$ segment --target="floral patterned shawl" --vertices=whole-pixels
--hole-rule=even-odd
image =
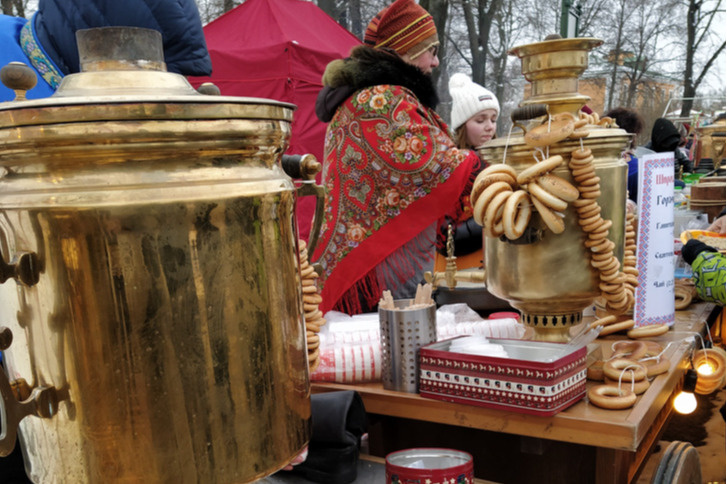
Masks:
[[[479,160],[474,152],[456,149],[446,125],[434,110],[422,104],[410,89],[397,85],[383,84],[357,90],[337,109],[328,127],[325,147],[323,176],[326,193],[323,228],[312,258],[322,266],[322,302],[319,307],[325,312],[334,308],[351,313],[360,312],[361,307],[375,307],[383,289],[375,275],[375,267],[395,251],[415,239],[418,234],[445,215],[456,212],[461,194],[469,190],[472,170]],[[409,264],[401,269],[401,281],[410,278],[419,267]]]

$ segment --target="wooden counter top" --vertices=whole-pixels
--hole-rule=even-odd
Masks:
[[[684,341],[696,332],[704,333],[705,323],[715,305],[704,303],[691,305],[686,311],[677,311],[674,325],[668,334],[652,339],[666,347],[671,342],[665,353],[671,364],[669,372],[656,377],[647,391],[639,397],[632,409],[616,411],[605,410],[589,404],[585,398],[569,408],[551,417],[536,416],[435,400],[414,394],[383,390],[381,383],[349,384],[325,383],[312,383],[312,389],[314,393],[338,390],[357,390],[361,395],[368,413],[404,418],[559,441],[635,452],[655,426],[660,429],[670,412],[669,403],[674,392],[680,388],[683,374],[688,365],[689,356],[695,346],[693,341]],[[607,358],[611,353],[610,346],[613,341],[625,339],[625,335],[612,335],[596,341]]]

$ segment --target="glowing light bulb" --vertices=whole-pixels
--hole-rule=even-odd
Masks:
[[[710,364],[706,362],[704,362],[698,366],[697,371],[699,375],[706,376],[711,375],[715,372],[715,368]]]
[[[696,398],[694,394],[690,392],[686,392],[682,391],[675,398],[673,404],[675,410],[681,414],[690,414],[695,410],[697,406],[697,402]]]

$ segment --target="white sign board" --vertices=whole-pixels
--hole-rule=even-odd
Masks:
[[[634,320],[636,326],[665,323],[671,326],[674,322],[674,238],[673,234],[674,220],[674,153],[656,153],[639,157],[638,204],[638,229],[637,264],[639,284],[635,294]]]

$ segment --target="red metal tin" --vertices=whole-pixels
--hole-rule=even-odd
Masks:
[[[453,352],[447,351],[452,340],[434,343],[420,348],[420,396],[428,398],[536,415],[552,416],[583,398],[586,388],[586,347],[575,348],[569,352],[568,345],[535,341],[490,339],[491,343],[502,344],[511,358],[503,358]]]
[[[474,484],[473,458],[469,453],[447,448],[413,448],[390,453],[386,457],[386,484]]]

